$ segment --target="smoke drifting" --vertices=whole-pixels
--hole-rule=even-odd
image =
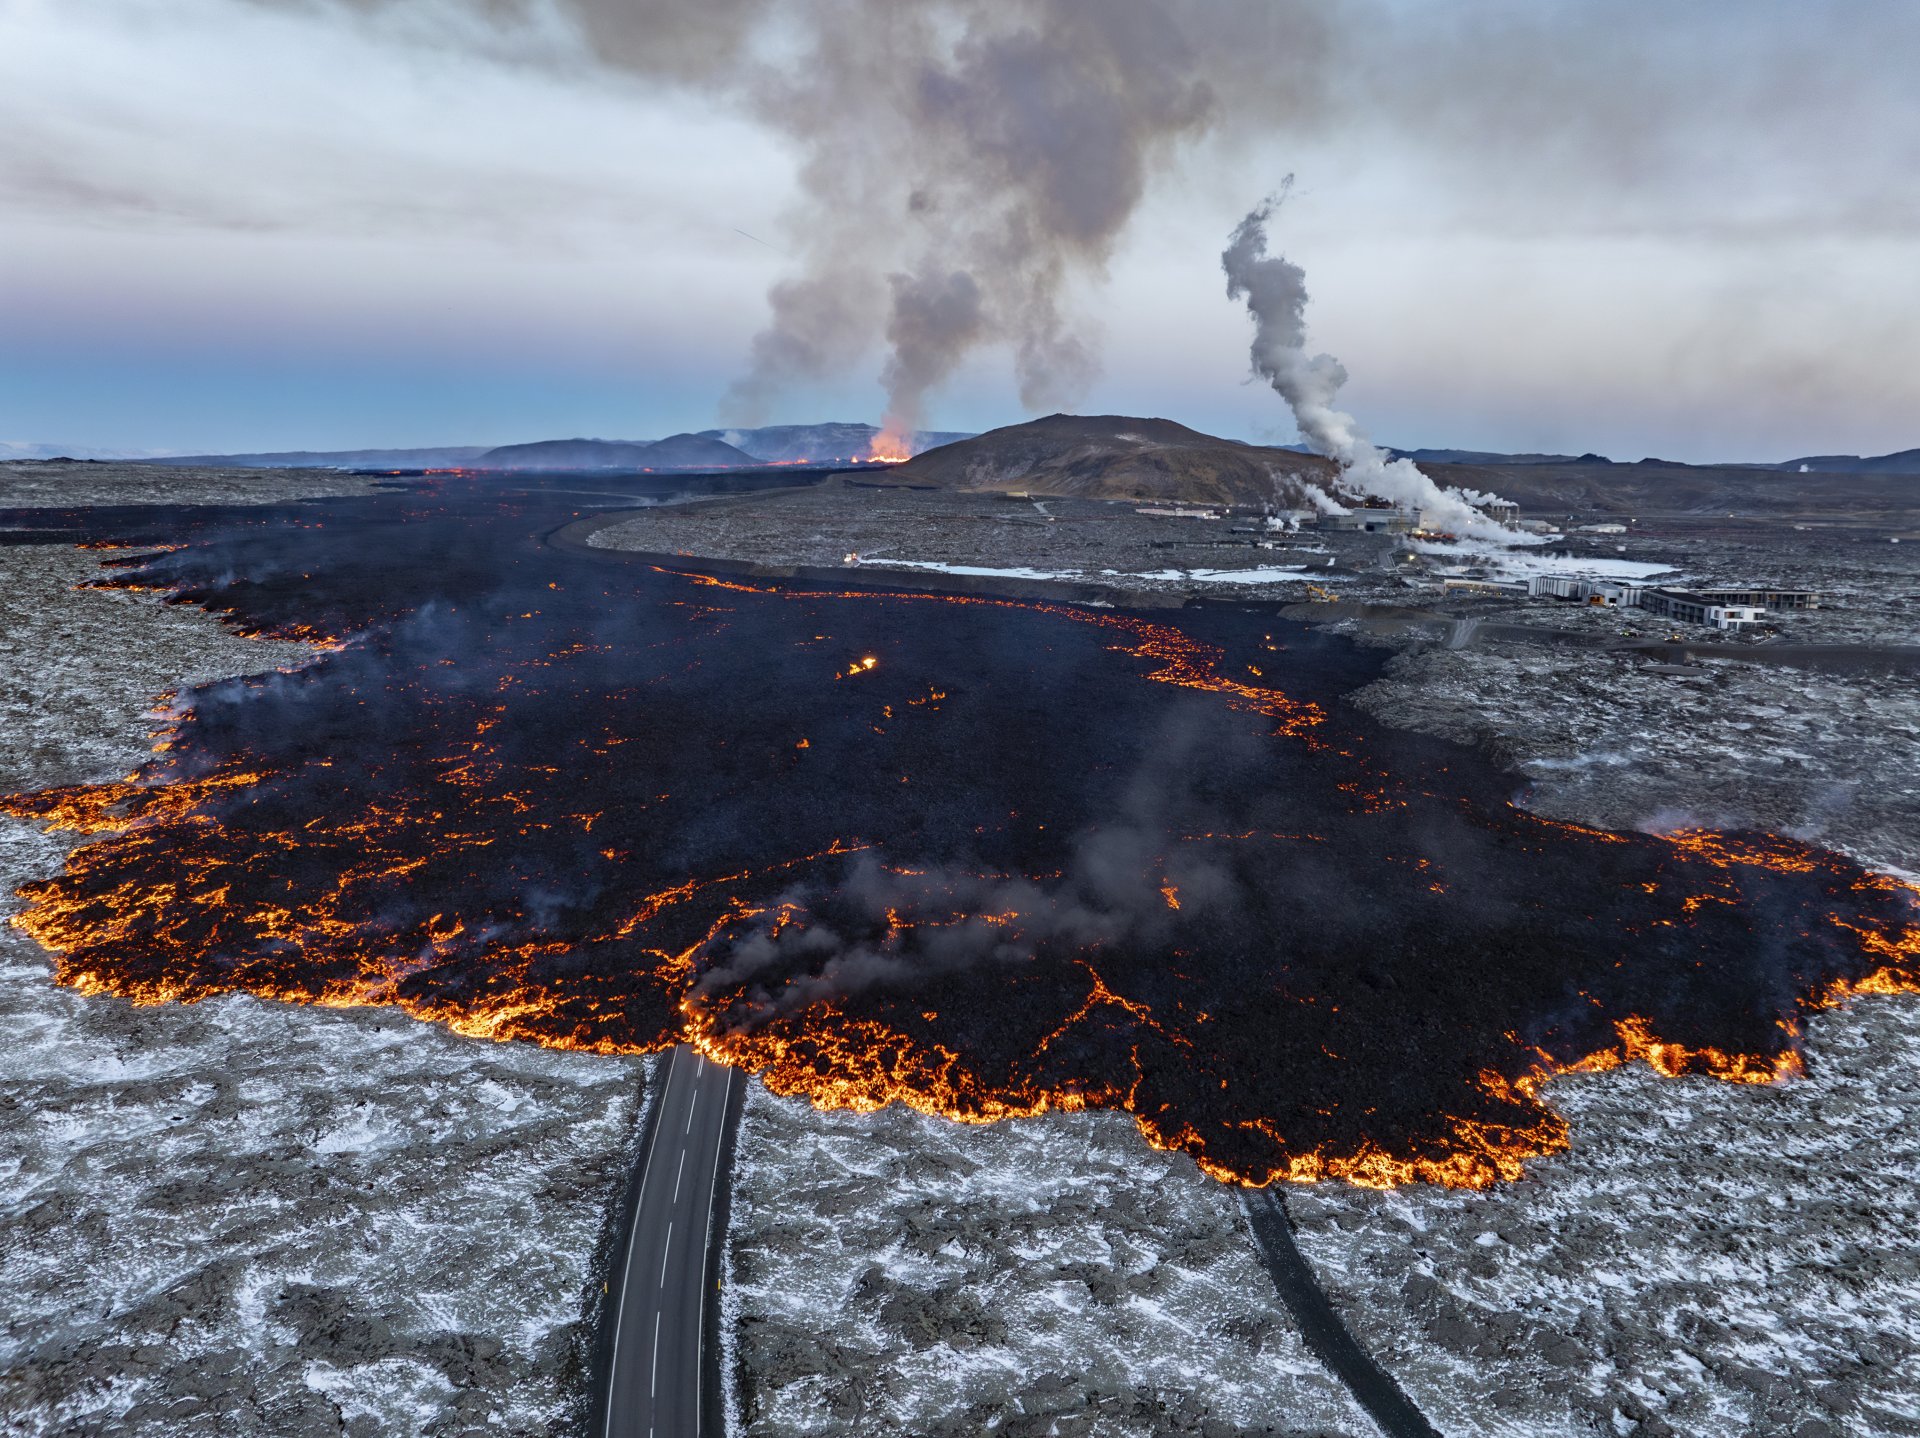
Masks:
[[[1895,200],[1915,162],[1912,88],[1900,61],[1912,53],[1920,19],[1897,0],[1848,0],[1845,24],[1790,0],[1754,0],[1737,7],[1676,7],[1651,0],[1568,0],[1551,6],[1476,0],[1435,7],[1369,0],[836,0],[246,0],[257,8],[348,17],[378,40],[443,55],[460,47],[497,61],[641,82],[648,95],[678,86],[761,121],[791,149],[799,188],[782,237],[795,262],[769,292],[770,317],[728,397],[724,423],[761,423],[786,388],[853,367],[883,341],[889,429],[919,425],[927,398],[982,346],[1009,349],[1024,403],[1037,410],[1070,406],[1096,373],[1097,332],[1075,295],[1099,279],[1153,181],[1212,137],[1236,165],[1276,139],[1305,150],[1336,134],[1447,196],[1455,225],[1552,225],[1599,233],[1665,229],[1769,238],[1811,226],[1836,235],[1911,233],[1916,219]],[[115,193],[134,182],[116,173],[87,192]],[[230,204],[225,172],[205,192]],[[1337,368],[1299,376],[1325,390]]]
[[[801,237],[804,274],[775,288],[772,319],[727,400],[731,418],[758,423],[782,386],[854,359],[876,330],[887,338],[885,433],[900,438],[923,425],[927,396],[982,344],[1010,346],[1022,402],[1034,411],[1070,405],[1098,371],[1093,338],[1069,310],[1068,291],[1076,276],[1099,274],[1154,171],[1179,145],[1211,128],[1221,106],[1207,75],[1211,47],[1198,44],[1169,8],[1136,0],[1024,0],[988,7],[874,2],[807,9],[790,17],[804,35],[802,64],[761,78],[748,103],[802,145],[804,196],[792,227]]]
[[[1354,416],[1335,407],[1334,400],[1349,375],[1331,354],[1307,355],[1304,314],[1308,298],[1303,269],[1284,257],[1267,254],[1266,224],[1286,194],[1281,194],[1263,201],[1238,225],[1222,258],[1229,299],[1243,298],[1256,326],[1250,354],[1253,368],[1287,401],[1304,439],[1315,452],[1340,464],[1343,488],[1435,514],[1447,530],[1497,540],[1511,540],[1511,534],[1473,508],[1487,497],[1455,489],[1442,489],[1409,460],[1391,458],[1365,435]]]

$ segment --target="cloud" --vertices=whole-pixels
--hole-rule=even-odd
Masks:
[[[909,422],[984,350],[1005,354],[1021,406],[1068,405],[1100,384],[1103,333],[1127,332],[1137,295],[1102,289],[1144,210],[1175,195],[1217,206],[1194,229],[1212,236],[1287,169],[1303,173],[1307,213],[1331,236],[1415,250],[1427,233],[1646,237],[1730,254],[1791,238],[1913,237],[1920,207],[1906,179],[1920,164],[1920,106],[1904,60],[1920,48],[1920,11],[1900,0],[1678,7],[1649,0],[1328,0],[1001,0],[406,0],[99,0],[87,6],[0,0],[0,190],[12,222],[326,236],[349,274],[368,236],[417,247],[496,244],[555,254],[627,248],[643,288],[652,254],[710,250],[738,224],[777,243],[791,267],[769,275],[770,252],[740,258],[737,306],[767,305],[729,398],[731,418],[763,418],[795,391],[874,363],[897,421]],[[1807,346],[1833,349],[1846,316],[1836,312]],[[1575,368],[1592,335],[1568,334],[1557,353]],[[1575,289],[1591,277],[1554,273],[1539,283]],[[1323,279],[1319,320],[1339,314]],[[1183,260],[1204,272],[1211,245]]]

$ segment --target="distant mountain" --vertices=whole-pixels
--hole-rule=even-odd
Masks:
[[[589,439],[552,440],[498,447],[480,454],[473,467],[489,469],[555,470],[617,469],[621,470],[714,469],[756,467],[758,459],[725,442],[706,435],[684,433],[651,443]]]
[[[835,463],[867,458],[879,427],[862,423],[831,422],[806,425],[785,425],[743,429],[719,429],[700,432],[702,437],[719,439],[766,463]],[[970,432],[918,431],[908,445],[914,456],[938,446],[974,437]]]
[[[1288,449],[1255,446],[1207,435],[1166,419],[1057,415],[998,429],[929,451],[889,472],[900,481],[970,490],[1013,490],[1045,495],[1131,500],[1296,505],[1307,504],[1307,489],[1323,489],[1335,470],[1329,461]]]
[[[1488,452],[1441,448],[1419,448],[1415,449],[1393,449],[1389,451],[1395,458],[1406,458],[1418,463],[1468,464],[1486,466],[1523,466],[1583,463],[1611,463],[1605,456],[1589,453],[1577,457],[1556,454]]]
[[[11,460],[36,460],[66,458],[78,460],[165,462],[152,451],[134,451],[62,444],[9,441],[0,441],[0,462]]]
[[[647,445],[645,467],[657,469],[668,468],[727,468],[756,466],[759,462],[756,458],[733,445],[706,435],[682,432]]]
[[[486,451],[484,446],[398,449],[371,449],[325,452],[300,451],[213,455],[171,455],[153,458],[145,462],[170,466],[208,468],[332,468],[355,469],[429,469],[456,468],[470,463]]]
[[[1864,457],[1847,455],[1811,456],[1785,462],[1771,467],[1786,471],[1832,472],[1876,474],[1920,474],[1920,449],[1911,449],[1876,457]]]

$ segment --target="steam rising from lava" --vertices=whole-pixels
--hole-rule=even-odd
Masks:
[[[1517,781],[1466,749],[1377,727],[1339,699],[1377,674],[1380,656],[1246,608],[1207,607],[1164,618],[973,596],[815,590],[650,569],[616,554],[560,555],[534,541],[576,512],[564,488],[505,498],[478,481],[437,479],[421,489],[282,513],[0,513],[0,522],[113,542],[185,537],[172,553],[112,558],[117,583],[197,600],[248,632],[352,636],[309,667],[226,682],[184,696],[149,765],[124,782],[0,798],[0,810],[83,835],[61,874],[30,885],[16,924],[51,950],[62,983],[152,1003],[240,991],[313,1004],[391,1004],[467,1034],[602,1052],[646,1051],[683,1040],[816,1103],[869,1109],[895,1101],[967,1122],[1102,1106],[1130,1113],[1145,1136],[1225,1179],[1490,1184],[1567,1141],[1539,1086],[1555,1073],[1643,1061],[1662,1073],[1764,1083],[1794,1073],[1803,1016],[1855,993],[1920,988],[1920,911],[1910,888],[1794,840],[1759,834],[1610,834],[1534,817],[1508,803]]]
[[[1490,497],[1438,486],[1408,459],[1392,459],[1365,435],[1354,416],[1335,407],[1336,395],[1349,375],[1331,354],[1306,354],[1305,310],[1308,298],[1302,268],[1283,257],[1267,254],[1266,224],[1285,196],[1263,201],[1241,221],[1222,257],[1229,299],[1243,298],[1256,327],[1250,355],[1255,373],[1265,378],[1289,405],[1302,435],[1314,452],[1339,463],[1342,488],[1436,515],[1441,526],[1457,533],[1511,543],[1515,536],[1473,507]]]

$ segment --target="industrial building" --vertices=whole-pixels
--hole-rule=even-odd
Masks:
[[[1707,595],[1685,591],[1651,588],[1641,592],[1639,607],[1654,615],[1676,621],[1725,629],[1736,629],[1759,621],[1765,613],[1764,606],[1723,603]]]
[[[1818,609],[1820,596],[1811,591],[1724,588],[1685,590],[1651,587],[1627,581],[1569,575],[1537,575],[1526,581],[1526,593],[1533,598],[1550,598],[1605,607],[1637,607],[1661,618],[1731,630],[1761,621],[1767,611]]]
[[[1346,513],[1321,515],[1314,521],[1314,528],[1325,531],[1400,534],[1411,533],[1421,528],[1421,516],[1417,511],[1394,508],[1358,508]]]
[[[1791,611],[1813,610],[1820,607],[1818,593],[1809,591],[1751,588],[1713,588],[1694,591],[1702,597],[1718,604]]]
[[[1639,604],[1645,586],[1622,581],[1559,575],[1532,576],[1527,583],[1527,593],[1533,597],[1547,597],[1608,607],[1632,607]]]
[[[1533,592],[1525,581],[1510,581],[1487,578],[1454,577],[1442,579],[1442,590],[1449,595],[1500,597],[1521,597]]]

